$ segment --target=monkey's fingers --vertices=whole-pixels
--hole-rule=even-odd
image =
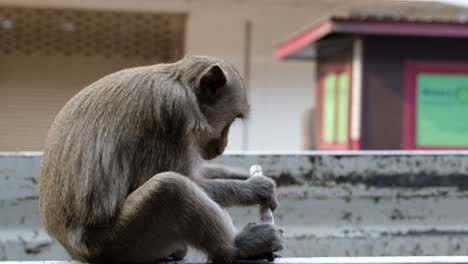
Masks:
[[[273,253],[275,259],[276,258],[282,258],[284,257],[280,254],[276,252]]]
[[[266,255],[266,259],[270,262],[274,261],[275,259],[275,254],[274,253],[270,253]]]
[[[259,255],[246,258],[245,260],[260,260],[265,259],[270,262],[274,261],[276,254],[272,252],[268,253],[264,253]]]

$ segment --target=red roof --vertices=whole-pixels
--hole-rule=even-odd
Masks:
[[[280,59],[296,57],[305,57],[299,55],[313,43],[330,35],[335,34],[375,35],[412,36],[448,37],[449,38],[468,38],[468,23],[442,22],[427,22],[389,19],[380,19],[336,18],[330,18],[319,22],[302,32],[294,36],[277,46],[275,54],[276,58]]]
[[[336,13],[328,14],[325,19],[320,19],[309,27],[289,38],[277,46],[275,54],[278,59],[293,58],[310,58],[314,56],[313,43],[328,36],[340,34],[365,35],[423,36],[438,37],[468,38],[468,9],[457,6],[434,2],[420,1],[372,0],[373,1],[357,0],[347,0],[349,5],[346,10],[333,9]]]

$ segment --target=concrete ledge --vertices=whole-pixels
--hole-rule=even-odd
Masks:
[[[273,262],[259,261],[239,261],[239,263],[251,264],[258,263],[294,264],[468,264],[468,256],[428,256],[426,257],[341,257],[319,258],[281,258],[277,259]],[[32,261],[20,262],[11,261],[7,262],[0,262],[2,264],[81,264],[81,262],[71,261]],[[163,262],[161,263],[174,264],[204,264],[208,262],[201,262],[197,261],[193,262],[189,260],[185,260],[183,261],[175,261]]]
[[[276,223],[286,229],[287,247],[282,255],[286,257],[309,256],[321,257],[334,256],[350,256],[463,255],[468,253],[468,176],[468,151],[439,151],[435,152],[413,151],[365,151],[358,152],[231,153],[218,158],[216,162],[247,168],[252,164],[261,163],[266,175],[276,179],[279,184],[280,206],[275,213]],[[60,245],[49,238],[40,225],[37,204],[38,179],[40,167],[41,153],[21,152],[0,153],[0,260],[67,260],[68,256]],[[237,227],[243,227],[247,222],[258,221],[258,207],[228,209]],[[200,259],[189,254],[188,259]]]

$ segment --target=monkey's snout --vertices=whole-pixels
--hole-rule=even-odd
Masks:
[[[217,155],[221,155],[223,152],[223,151],[222,147],[218,146],[216,149],[216,153]]]

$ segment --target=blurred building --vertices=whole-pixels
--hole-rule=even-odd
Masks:
[[[153,63],[157,61],[171,61],[183,55],[186,15],[182,13],[147,13],[112,11],[40,8],[26,7],[10,7],[2,6],[0,10],[0,150],[40,150],[51,122],[64,103],[80,90],[100,77],[123,68]]]
[[[244,76],[248,84],[252,114],[248,122],[236,124],[231,133],[229,150],[294,150],[314,148],[316,144],[313,127],[315,100],[315,64],[308,61],[279,61],[272,55],[279,40],[323,16],[348,14],[353,9],[360,9],[374,3],[389,2],[382,0],[288,0],[142,0],[136,1],[114,0],[0,0],[0,151],[40,150],[51,122],[64,103],[81,89],[106,74],[128,67],[176,60],[186,54],[200,54],[222,57],[235,65]],[[429,4],[421,1],[418,6],[409,7],[411,12]]]
[[[316,93],[317,97],[316,118],[316,138],[320,149],[421,149],[425,150],[444,149],[468,149],[468,124],[466,117],[468,110],[468,9],[443,4],[403,1],[377,3],[357,9],[351,9],[349,13],[336,16],[330,16],[319,20],[278,46],[276,54],[279,59],[309,59],[317,62]]]

